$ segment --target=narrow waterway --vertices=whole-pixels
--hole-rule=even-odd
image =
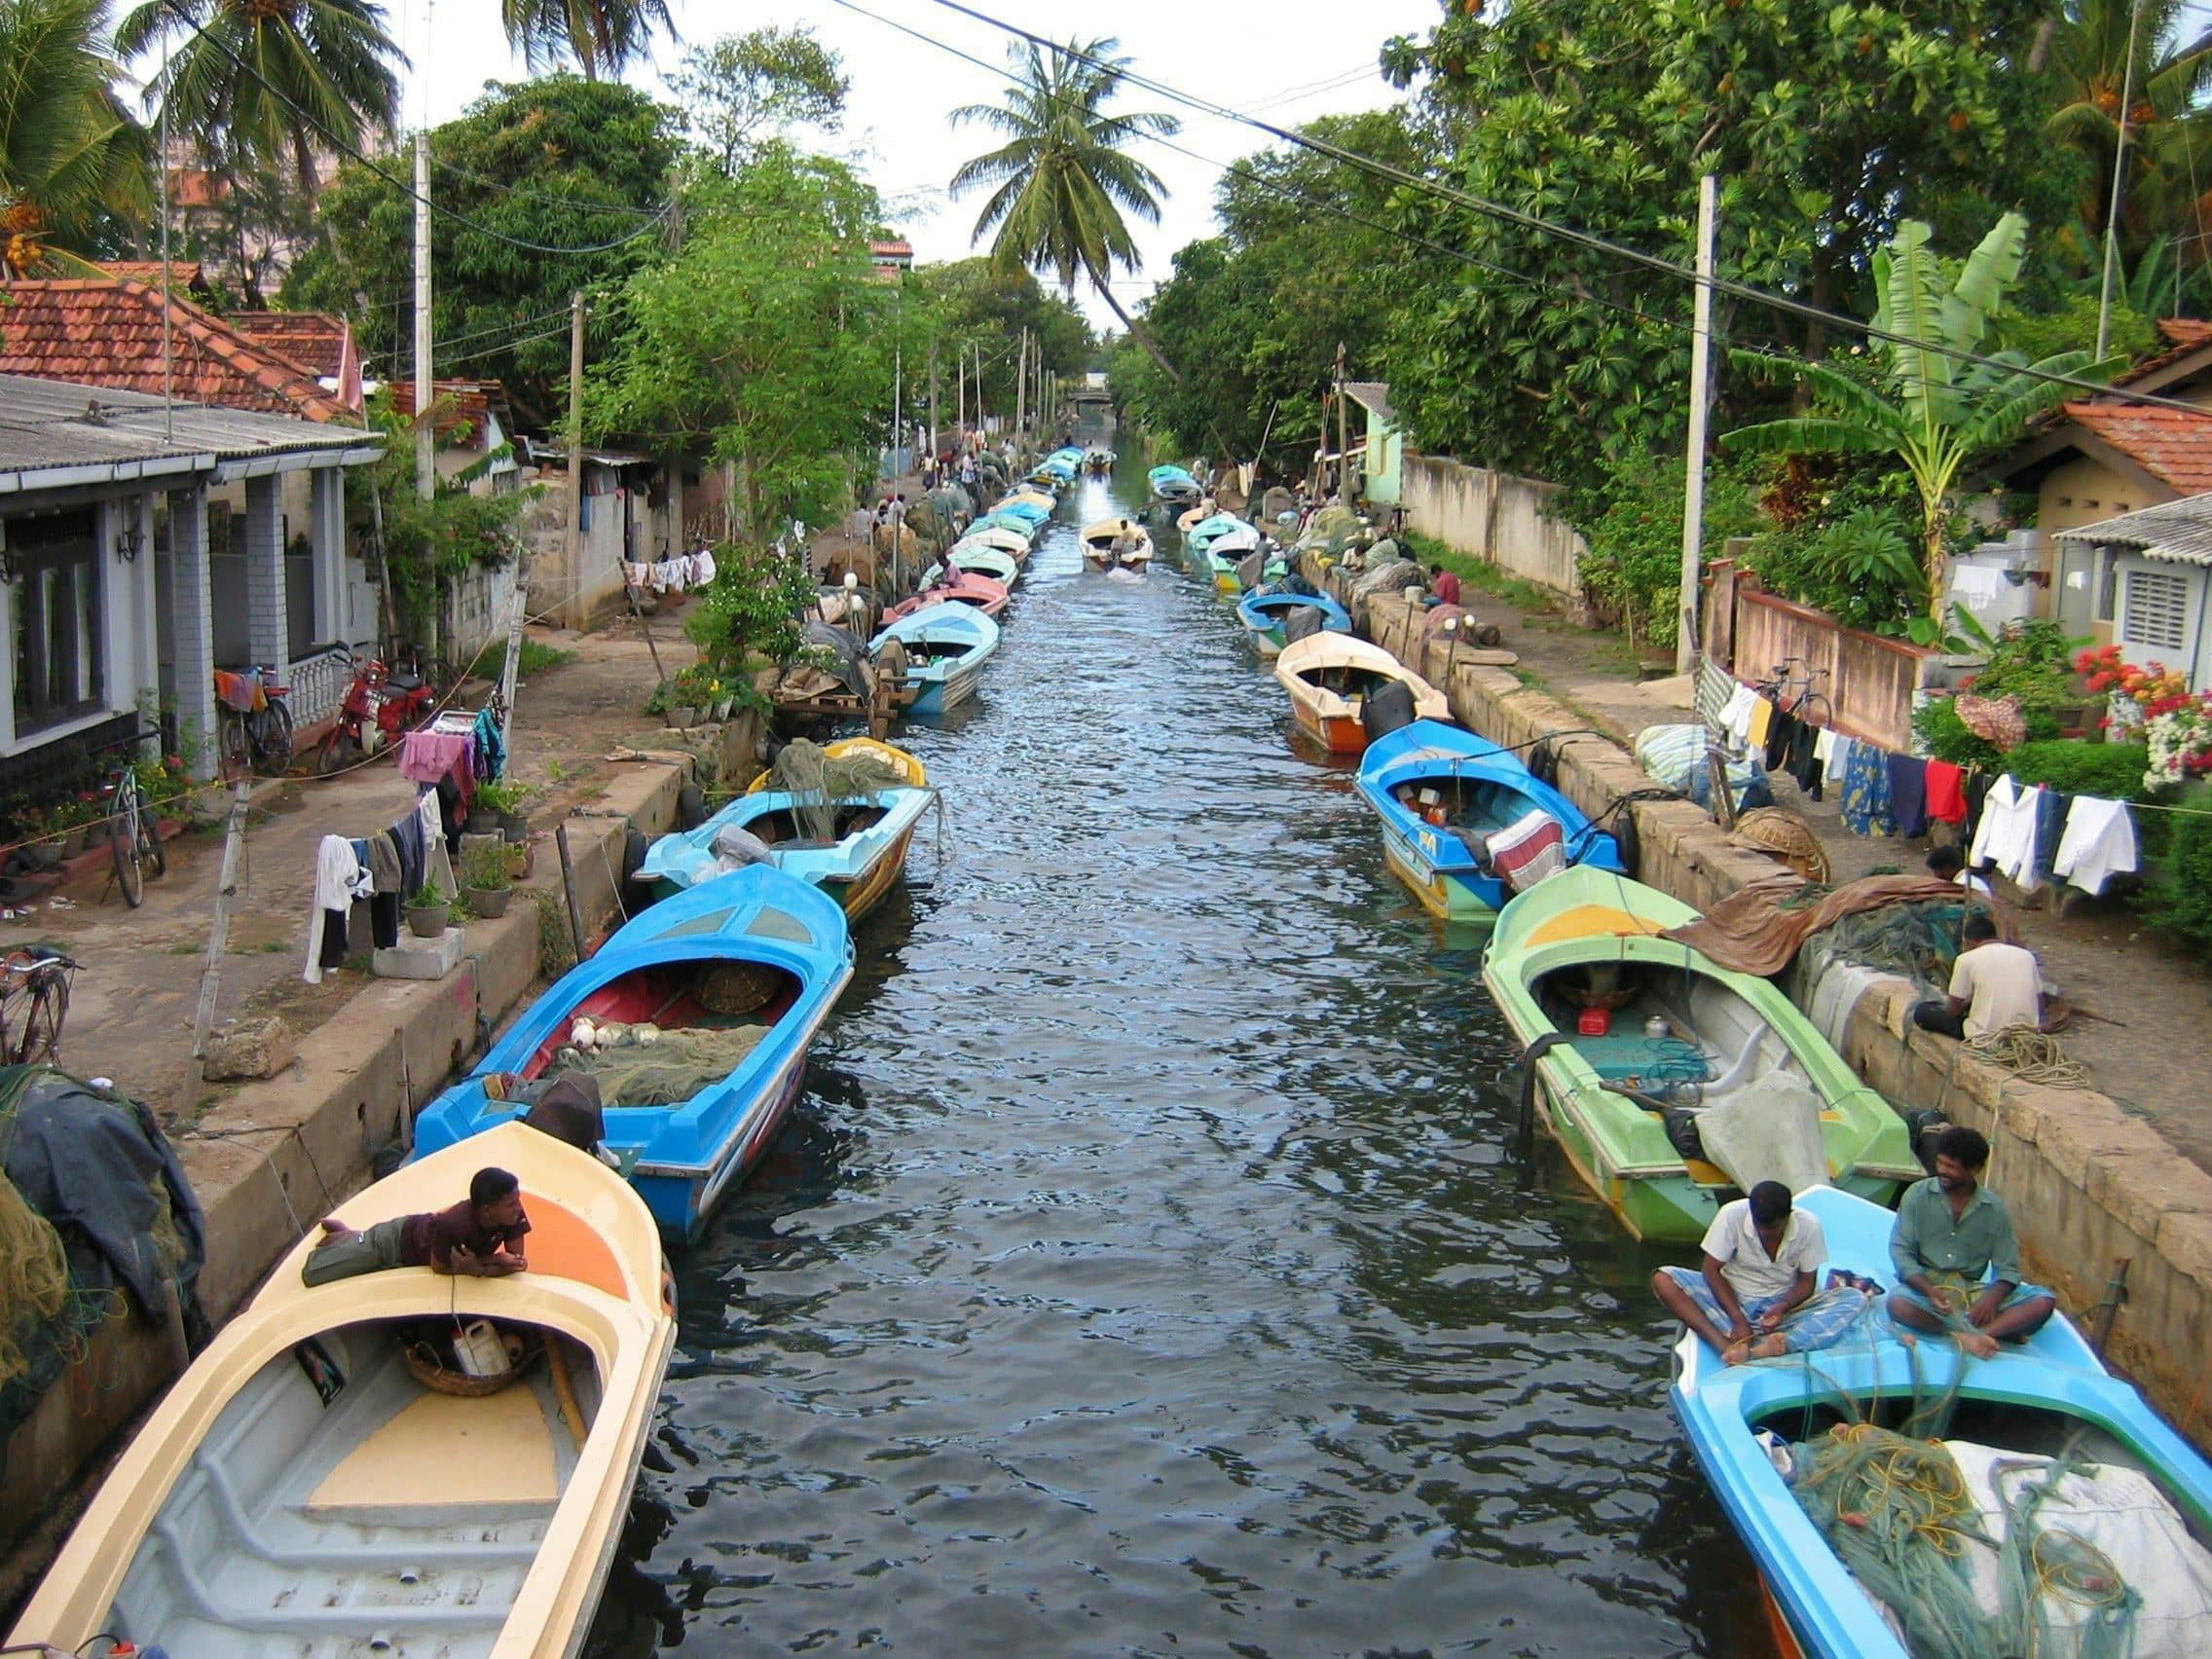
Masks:
[[[902,1649],[915,1653],[1759,1652],[1749,1567],[1691,1466],[1666,1407],[1663,1330],[1646,1302],[1647,1258],[1555,1166],[1526,1178],[1506,1155],[1512,1042],[1478,982],[1480,934],[1439,931],[1390,878],[1349,777],[1294,745],[1285,699],[1242,639],[1233,608],[1176,567],[1172,527],[1143,582],[1085,571],[1072,525],[1110,509],[1105,488],[1084,483],[1030,564],[976,703],[903,735],[949,801],[948,863],[917,839],[911,886],[860,927],[858,977],[816,1053],[808,1096],[768,1161],[678,1268],[682,1334],[592,1652]],[[1142,474],[1125,473],[1111,502],[1141,503]]]

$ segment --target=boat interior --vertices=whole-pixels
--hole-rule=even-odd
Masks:
[[[1338,695],[1355,707],[1369,695],[1401,678],[1376,669],[1355,665],[1332,665],[1302,671],[1297,677],[1309,684]]]
[[[1811,1081],[1801,1061],[1748,999],[1714,976],[1682,966],[1610,960],[1573,964],[1540,975],[1530,988],[1546,1017],[1605,1084],[1652,1111],[1698,1111],[1715,1106],[1755,1085],[1769,1085],[1777,1071],[1808,1088]],[[1581,1028],[1586,1014],[1594,1024],[1603,1015],[1604,1031],[1592,1035]]]
[[[519,1377],[498,1391],[470,1397],[426,1386],[403,1359],[403,1347],[454,1377],[452,1318],[353,1324],[333,1328],[271,1359],[225,1404],[143,1537],[124,1576],[105,1629],[137,1643],[159,1642],[174,1659],[377,1654],[469,1656],[490,1653],[542,1541],[602,1399],[589,1351],[559,1334],[533,1328],[499,1333],[524,1353]]]
[[[828,840],[807,833],[811,826],[803,820],[799,810],[790,806],[778,807],[746,821],[744,829],[764,843],[783,851],[825,849],[882,821],[887,810],[871,801],[843,801],[830,803],[833,832]],[[804,818],[811,818],[821,809],[809,806]]]
[[[923,637],[903,639],[909,669],[930,664],[956,662],[975,653],[977,645],[974,641]]]
[[[1396,787],[1391,793],[1416,819],[1460,837],[1479,858],[1486,854],[1482,838],[1525,816],[1535,804],[1525,794],[1493,779],[1449,775],[1418,778]]]
[[[598,987],[568,1012],[520,1070],[524,1080],[535,1080],[569,1059],[571,1028],[578,1017],[624,1026],[651,1025],[659,1033],[760,1030],[771,1027],[791,1011],[804,988],[798,977],[772,964],[724,956],[656,964],[634,969]],[[610,1107],[624,1103],[610,1096],[605,1103]]]

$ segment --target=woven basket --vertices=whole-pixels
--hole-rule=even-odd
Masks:
[[[521,1362],[497,1376],[478,1377],[443,1366],[427,1344],[418,1341],[403,1341],[401,1346],[402,1359],[410,1373],[422,1386],[442,1393],[463,1397],[485,1397],[501,1391],[522,1378],[540,1349],[535,1346],[527,1346]]]
[[[1807,821],[1780,807],[1763,807],[1742,815],[1732,830],[1731,838],[1735,843],[1773,855],[1806,880],[1825,884],[1830,880],[1830,862]]]

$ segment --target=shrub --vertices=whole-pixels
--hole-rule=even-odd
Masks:
[[[2171,929],[2198,947],[2212,946],[2212,798],[2197,798],[2191,805],[2208,810],[2196,815],[2137,814],[2139,828],[2149,830],[2146,820],[2170,820],[2162,856],[2148,866],[2150,878],[2138,900],[2139,909],[2153,925]]]
[[[804,617],[817,601],[817,583],[805,562],[773,549],[724,543],[714,549],[718,571],[685,620],[685,632],[700,650],[703,664],[728,680],[750,680],[751,665],[759,659],[779,666],[791,662],[802,645]]]
[[[1565,487],[1560,501],[1561,512],[1582,535],[1589,548],[1578,571],[1586,596],[1617,617],[1632,644],[1671,649],[1677,642],[1684,488],[1681,461],[1636,453],[1608,458],[1592,482]],[[1726,538],[1751,532],[1761,523],[1746,472],[1736,467],[1715,464],[1708,470],[1703,527],[1704,557],[1714,558]]]
[[[2083,793],[2119,800],[2149,799],[2144,784],[2149,753],[2142,744],[2093,742],[2083,740],[2047,740],[2022,743],[1997,763],[2023,785],[2042,784],[2068,793]]]

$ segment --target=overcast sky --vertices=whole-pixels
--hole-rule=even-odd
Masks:
[[[977,8],[1046,34],[1117,32],[1138,73],[1289,128],[1318,115],[1376,108],[1398,97],[1376,71],[1379,47],[1392,33],[1422,33],[1439,18],[1438,0],[1371,0],[1357,6],[1285,5],[1279,0],[1123,0],[1107,9],[1021,0],[980,0]],[[981,193],[952,203],[943,186],[959,163],[991,146],[986,129],[949,129],[946,114],[962,103],[995,102],[1008,86],[1004,78],[825,0],[788,0],[772,8],[710,0],[673,0],[672,11],[686,43],[772,23],[807,26],[843,56],[852,86],[844,130],[823,147],[853,152],[892,205],[893,220],[926,263],[966,256]],[[491,79],[523,79],[525,68],[507,49],[494,0],[387,0],[393,32],[412,62],[402,121],[440,123],[457,115]],[[1117,291],[1131,306],[1169,271],[1173,250],[1213,230],[1211,204],[1218,167],[1147,142],[1139,150],[1170,188],[1160,226],[1136,226],[1145,273]],[[857,0],[867,9],[994,64],[1005,62],[1006,35],[924,0]],[[1265,145],[1264,135],[1238,124],[1183,111],[1184,129],[1174,142],[1219,165]],[[1175,107],[1161,98],[1132,89],[1122,106],[1135,111]],[[660,45],[660,67],[672,67],[682,49]],[[659,92],[655,77],[640,71],[631,78]],[[1093,298],[1085,308],[1098,320],[1109,315]]]

